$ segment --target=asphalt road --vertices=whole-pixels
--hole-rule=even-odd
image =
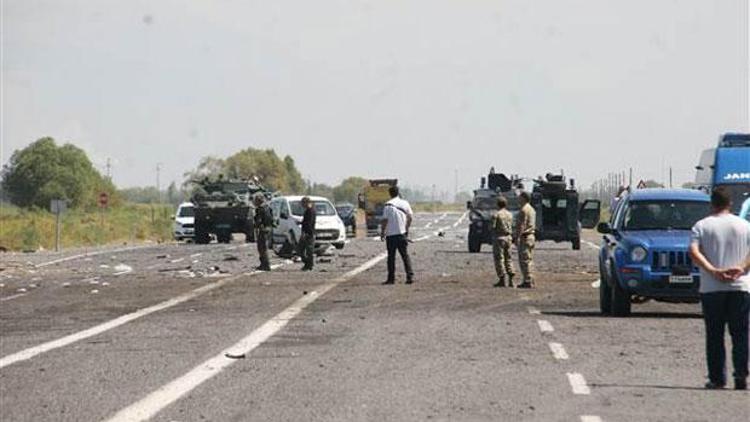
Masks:
[[[482,254],[467,254],[465,219],[461,214],[418,214],[411,249],[419,281],[410,285],[381,286],[385,279],[384,244],[373,238],[352,239],[343,250],[321,260],[312,274],[299,271],[301,264],[275,259],[273,273],[255,273],[255,245],[149,245],[133,249],[118,247],[64,253],[2,254],[0,262],[0,421],[104,421],[137,420],[174,421],[382,421],[499,421],[693,421],[742,420],[750,414],[750,393],[701,390],[704,379],[703,328],[698,306],[651,303],[635,306],[632,318],[602,318],[598,313],[596,250],[590,245],[573,252],[568,244],[540,243],[537,252],[538,288],[531,291],[493,288],[492,258],[486,245]],[[586,234],[596,244],[596,235]]]

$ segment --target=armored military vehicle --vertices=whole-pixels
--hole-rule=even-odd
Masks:
[[[587,200],[581,205],[579,201],[579,194],[572,178],[568,184],[564,175],[548,173],[545,177],[534,180],[531,204],[536,212],[536,240],[551,240],[557,242],[571,242],[574,250],[579,250],[581,245],[581,228],[594,228],[599,223],[601,202],[597,200]]]
[[[271,193],[259,184],[249,181],[237,181],[225,180],[221,177],[215,180],[204,179],[200,181],[194,181],[197,187],[191,201],[194,205],[195,223],[194,239],[197,244],[206,244],[210,242],[211,235],[215,235],[218,243],[230,243],[233,233],[245,233],[247,243],[255,241],[253,218],[254,214],[253,196],[260,191],[270,199]]]
[[[519,191],[524,189],[522,180],[517,176],[508,177],[504,174],[491,171],[486,178],[482,176],[479,189],[475,190],[473,199],[467,203],[470,221],[468,240],[468,250],[472,253],[480,253],[482,244],[493,244],[493,235],[491,225],[493,215],[498,211],[497,202],[498,196],[503,195],[507,200],[508,204],[507,209],[513,213],[517,212],[519,208],[517,196]]]

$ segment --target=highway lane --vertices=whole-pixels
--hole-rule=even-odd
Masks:
[[[537,255],[540,288],[534,291],[491,288],[494,277],[488,246],[481,254],[467,254],[462,214],[418,214],[411,238],[426,238],[411,247],[419,281],[414,285],[380,286],[386,274],[383,260],[311,302],[262,344],[214,377],[182,391],[172,404],[155,409],[154,421],[220,420],[597,420],[712,420],[715,415],[730,419],[747,413],[749,396],[739,391],[707,392],[696,388],[703,384],[702,330],[695,306],[651,303],[635,308],[635,319],[603,318],[597,315],[595,250],[571,251],[568,244],[541,243]],[[41,276],[42,286],[23,297],[0,303],[1,356],[98,325],[117,317],[227,279],[180,275],[175,269],[192,257],[196,267],[220,266],[238,279],[190,300],[127,323],[97,335],[0,369],[0,420],[105,420],[139,403],[265,325],[285,309],[382,253],[385,245],[370,238],[353,240],[329,262],[319,263],[314,273],[299,273],[299,265],[276,260],[282,267],[271,273],[247,275],[256,263],[254,245],[207,245],[162,245],[146,249],[58,264],[31,274],[19,274],[19,286]],[[95,295],[82,279],[93,275],[111,283]],[[134,272],[114,277],[112,268],[100,268],[111,263],[131,265]],[[541,332],[540,320],[546,321],[553,331]],[[77,281],[76,286],[62,287],[65,280]],[[240,261],[222,261],[229,256],[238,256]]]

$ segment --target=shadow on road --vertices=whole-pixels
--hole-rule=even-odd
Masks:
[[[628,318],[644,318],[667,319],[701,319],[704,317],[701,314],[693,313],[657,312],[633,312]],[[542,314],[547,315],[572,317],[581,318],[617,318],[615,317],[605,316],[596,311],[543,311]]]
[[[645,384],[641,385],[633,384],[634,385],[626,384],[595,384],[593,383],[589,386],[596,388],[635,388],[656,389],[679,390],[688,390],[703,391],[707,391],[704,387],[689,386],[680,386],[658,385],[651,385]]]

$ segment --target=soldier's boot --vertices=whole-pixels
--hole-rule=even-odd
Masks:
[[[509,287],[513,288],[514,286],[513,280],[514,274],[509,274],[508,277],[508,287]]]
[[[504,278],[500,278],[493,286],[494,287],[505,287],[506,285]]]
[[[525,281],[518,285],[517,288],[522,289],[533,289],[535,286],[533,282],[534,281],[530,281],[526,280]]]

